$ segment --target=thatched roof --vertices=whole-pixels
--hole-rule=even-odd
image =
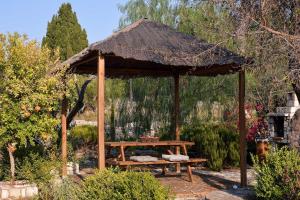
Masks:
[[[150,21],[146,19],[142,19],[123,29],[113,34],[107,39],[92,44],[76,55],[67,60],[64,64],[69,64],[74,73],[96,73],[97,69],[97,55],[104,55],[106,62],[106,76],[160,76],[170,76],[175,73],[197,75],[214,75],[232,73],[241,70],[241,65],[245,62],[244,58],[218,45],[210,44],[193,36],[178,32],[170,27],[165,25]]]

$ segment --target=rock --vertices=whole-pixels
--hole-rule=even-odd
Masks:
[[[36,185],[34,184],[30,184],[24,181],[16,181],[15,185],[12,185],[8,182],[0,182],[0,199],[9,199],[13,198],[17,199],[22,198],[29,198],[33,197],[38,194],[38,189]]]
[[[1,195],[0,194],[0,199],[5,199],[9,198],[9,191],[4,189],[0,191]]]

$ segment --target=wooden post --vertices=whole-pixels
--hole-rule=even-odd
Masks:
[[[105,89],[105,61],[103,56],[99,56],[98,58],[97,85],[97,92],[98,96],[97,101],[98,108],[97,109],[97,121],[98,127],[97,125],[98,139],[98,169],[105,169],[105,129],[104,125],[105,121],[104,115],[105,117],[105,101],[104,97]]]
[[[245,110],[245,71],[240,71],[239,74],[239,127],[240,137],[239,141],[240,145],[240,165],[241,181],[241,185],[242,187],[246,187],[247,185],[247,169],[246,150],[246,129]]]
[[[180,126],[179,117],[180,113],[179,93],[179,74],[177,74],[174,76],[175,94],[175,113],[174,111],[175,117],[174,116],[175,124],[175,138],[178,142],[180,139]],[[179,173],[180,173],[180,166],[179,162],[176,166],[176,172]],[[176,154],[180,154],[180,147],[176,147]]]
[[[61,127],[62,139],[61,143],[62,155],[62,175],[63,177],[67,176],[67,107],[68,103],[66,97],[64,97],[62,101],[61,118]]]

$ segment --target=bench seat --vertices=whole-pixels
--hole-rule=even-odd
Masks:
[[[111,160],[110,159],[109,164],[114,165],[124,166],[139,165],[158,165],[175,164],[179,163],[182,164],[186,164],[197,163],[206,162],[207,160],[208,159],[200,158],[192,158],[186,161],[169,161],[165,160],[149,161],[145,162],[127,161],[115,161]]]

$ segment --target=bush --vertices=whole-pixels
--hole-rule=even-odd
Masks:
[[[286,148],[282,148],[282,149],[271,152],[266,156],[266,160],[260,164],[257,157],[253,157],[254,167],[257,174],[257,183],[255,187],[256,194],[258,198],[262,199],[275,200],[300,200],[300,162],[299,153],[294,150],[289,150]]]
[[[18,148],[14,154],[16,167],[16,180],[26,180],[37,183],[41,182],[45,182],[45,181],[50,179],[52,175],[50,174],[51,170],[59,168],[60,163],[57,159],[56,155],[53,149],[49,150],[45,150],[42,146],[38,145],[34,145],[36,146],[32,146],[25,148]],[[2,159],[0,159],[0,180],[11,180],[10,173],[10,165],[9,160],[8,153],[5,149],[1,149],[2,151]]]
[[[87,178],[84,182],[82,187],[83,189],[81,192],[80,199],[85,200],[108,200],[106,199],[115,200],[120,200],[118,199],[126,200],[130,200],[134,199],[139,200],[164,200],[169,199],[169,190],[162,186],[157,179],[154,178],[150,173],[140,172],[131,172],[129,171],[121,172],[110,170],[104,170],[98,172],[93,176]]]
[[[207,162],[209,168],[215,170],[221,170],[225,166],[239,166],[239,136],[237,132],[234,127],[229,127],[223,124],[218,124],[208,123],[206,124],[195,124],[187,126],[183,128],[182,135],[183,139],[188,140],[194,141],[196,144],[196,148],[199,155],[208,158],[208,164]]]
[[[53,181],[44,183],[39,185],[39,195],[35,199],[48,200],[120,200],[118,199],[127,200],[162,200],[171,199],[169,190],[160,184],[158,180],[153,177],[150,173],[126,171],[122,172],[117,169],[109,169],[107,170],[98,171],[95,175],[87,177],[83,182],[77,183],[70,179],[65,179],[61,182],[55,182]]]
[[[77,126],[73,128],[72,127],[70,140],[73,146],[77,149],[81,147],[82,146],[89,144],[96,144],[97,142],[97,127],[88,125],[85,125],[81,126]]]
[[[41,157],[40,155],[31,153],[26,157],[22,160],[17,162],[16,176],[18,180],[28,180],[29,182],[33,182],[39,185],[48,182],[52,179],[54,174],[53,173],[58,169],[60,165],[59,161],[54,161]]]
[[[81,190],[80,185],[69,179],[63,179],[61,183],[49,182],[44,183],[39,185],[39,193],[37,197],[34,199],[41,200],[79,200],[80,192]]]

